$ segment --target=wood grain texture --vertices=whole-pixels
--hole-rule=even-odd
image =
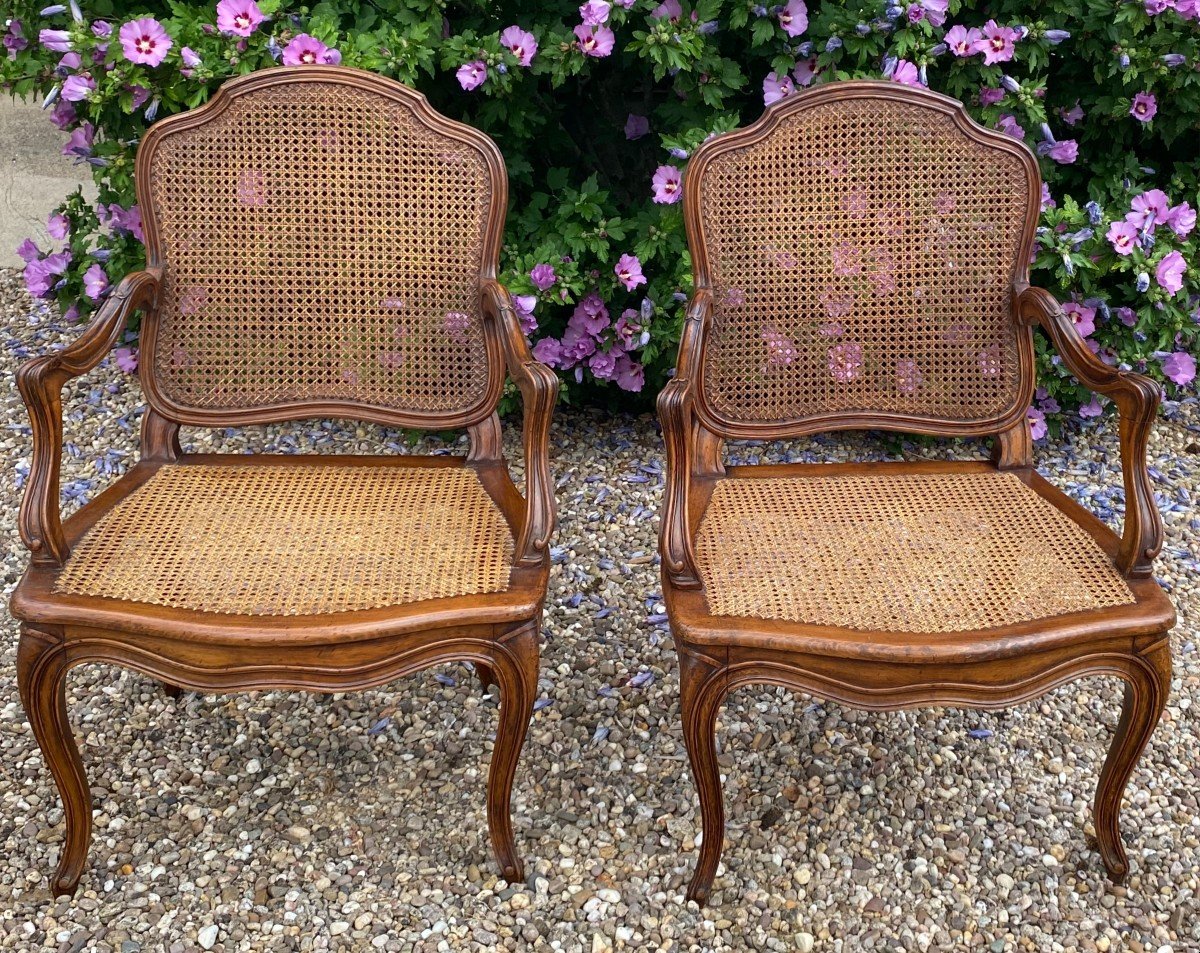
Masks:
[[[142,204],[150,266],[120,281],[82,337],[60,352],[31,360],[20,369],[18,382],[32,421],[34,457],[20,518],[21,534],[32,554],[31,565],[12,594],[11,609],[23,625],[18,657],[18,680],[22,702],[65,807],[64,845],[51,885],[54,894],[73,894],[84,871],[91,832],[91,806],[86,776],[67,720],[64,679],[73,666],[97,661],[129,668],[160,681],[168,693],[282,689],[327,692],[368,689],[446,662],[471,662],[484,682],[500,687],[501,711],[487,788],[488,827],[500,870],[508,880],[519,880],[523,871],[510,816],[511,793],[536,691],[541,617],[549,570],[548,546],[554,523],[553,485],[549,469],[548,437],[558,378],[531,357],[507,293],[495,280],[507,189],[503,162],[494,144],[484,134],[436,115],[419,94],[382,77],[342,68],[302,67],[264,71],[228,82],[205,107],[164,120],[148,133],[138,152],[139,195],[147,197],[150,156],[164,135],[215,120],[233,99],[260,89],[315,82],[340,83],[407,103],[430,128],[475,146],[486,156],[492,184],[484,253],[479,263],[479,293],[489,315],[483,328],[491,381],[482,402],[457,414],[420,414],[347,401],[311,400],[218,412],[176,406],[157,388],[153,358],[156,296],[164,278],[162,249],[151,202]],[[55,584],[75,545],[116,506],[144,487],[163,467],[239,467],[251,462],[256,467],[470,467],[505,520],[518,546],[505,590],[370,609],[291,616],[200,611],[61,591]],[[58,509],[62,437],[61,388],[66,381],[95,367],[118,339],[132,310],[144,309],[141,378],[150,406],[143,419],[140,462],[64,522]],[[183,454],[178,440],[181,423],[221,427],[313,416],[337,416],[426,429],[467,428],[472,446],[468,457],[306,456]],[[529,501],[519,493],[502,458],[501,426],[496,411],[507,366],[525,401],[524,447]]]
[[[1015,411],[992,420],[965,423],[893,414],[828,414],[788,421],[727,421],[705,402],[704,365],[712,320],[712,252],[701,224],[702,183],[714,158],[746,147],[770,135],[784,118],[820,103],[871,98],[936,109],[953,116],[964,137],[1020,159],[1034,195],[1041,194],[1035,159],[1022,143],[975,126],[957,103],[927,91],[858,81],[828,84],[777,103],[750,127],[710,139],[692,156],[685,179],[684,210],[696,287],[683,331],[676,373],[658,399],[668,465],[660,531],[664,595],[680,660],[683,731],[700,804],[703,838],[687,897],[704,904],[710,896],[724,837],[724,817],[714,734],[722,702],[729,692],[750,685],[771,684],[877,712],[939,704],[996,710],[1027,701],[1074,680],[1101,674],[1126,683],[1124,711],[1097,788],[1095,815],[1098,849],[1110,877],[1120,880],[1129,870],[1119,831],[1119,810],[1124,790],[1164,706],[1171,678],[1167,633],[1176,622],[1173,606],[1151,576],[1151,564],[1161,545],[1162,529],[1146,467],[1146,443],[1158,403],[1158,388],[1142,376],[1110,368],[1095,358],[1049,293],[1028,286],[1028,258],[1038,214],[1035,202],[1028,210],[1013,282],[1012,326],[1018,342],[1021,403]],[[714,613],[696,557],[695,538],[720,480],[935,474],[980,475],[1010,473],[1084,530],[1123,576],[1133,599],[1128,603],[967,632],[882,631]],[[1113,398],[1121,413],[1121,448],[1128,510],[1122,537],[1035,472],[1026,408],[1035,386],[1031,325],[1043,325],[1068,366],[1085,385]],[[825,430],[870,428],[991,438],[991,461],[764,465],[726,468],[720,457],[724,438],[782,439]],[[790,570],[803,578],[803,559]]]

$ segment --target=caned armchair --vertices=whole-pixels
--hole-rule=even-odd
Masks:
[[[510,821],[510,792],[536,689],[540,616],[548,577],[547,543],[555,517],[546,446],[558,380],[530,354],[507,292],[495,279],[508,188],[503,160],[490,138],[435,113],[421,95],[394,82],[347,68],[272,69],[228,82],[206,106],[155,124],[138,150],[136,173],[148,255],[146,270],[124,277],[76,342],[21,367],[18,382],[33,422],[33,459],[19,527],[33,558],[11,601],[21,626],[17,677],[24,708],[65,806],[65,835],[52,890],[73,893],[84,867],[93,818],[89,789],[69,724],[63,681],[70,667],[104,661],[138,670],[177,690],[294,689],[340,691],[375,686],[438,663],[468,659],[502,696],[487,792],[488,823],[501,870],[512,881],[523,871]],[[61,388],[102,361],[137,308],[142,312],[140,380],[146,397],[139,462],[110,488],[65,521],[60,519]],[[471,440],[467,457],[215,455],[181,453],[179,426],[224,427],[309,417],[345,417],[412,429],[466,428]],[[527,500],[515,489],[502,455],[497,405],[507,369],[523,395]]]
[[[1086,675],[1113,674],[1126,682],[1124,709],[1095,797],[1095,833],[1103,863],[1114,880],[1128,871],[1117,822],[1123,790],[1165,703],[1171,670],[1167,636],[1174,610],[1150,574],[1163,534],[1145,464],[1146,442],[1159,400],[1158,388],[1145,377],[1112,368],[1095,357],[1051,294],[1027,283],[1040,195],[1038,164],[1023,144],[975,125],[957,102],[931,92],[875,82],[843,82],[787,97],[750,127],[714,138],[695,152],[685,176],[684,209],[696,287],[684,327],[676,373],[658,399],[669,470],[660,532],[665,598],[680,659],[683,729],[700,801],[704,836],[689,896],[706,902],[721,853],[725,825],[713,730],[727,693],[750,683],[772,683],[875,711],[932,704],[1004,708]],[[1112,398],[1119,410],[1126,513],[1121,537],[1034,471],[1027,409],[1035,388],[1033,326],[1044,328],[1067,366],[1085,385]],[[840,428],[993,438],[991,461],[725,467],[722,443],[728,438],[790,438]]]

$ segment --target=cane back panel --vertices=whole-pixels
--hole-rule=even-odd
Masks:
[[[869,414],[932,419],[951,426],[1012,417],[1027,396],[1013,309],[1013,278],[1025,273],[1038,197],[1036,167],[1029,153],[1001,145],[954,116],[960,107],[914,99],[889,84],[885,94],[835,98],[809,92],[775,107],[777,120],[764,136],[715,140],[698,184],[698,219],[715,303],[702,380],[706,405],[720,421],[769,424]]]
[[[384,80],[310,80],[236,89],[255,80],[236,81],[202,122],[184,122],[151,139],[141,197],[152,205],[148,228],[166,269],[151,359],[156,390],[175,407],[204,412],[237,411],[315,401],[351,402],[419,415],[451,415],[477,406],[489,392],[490,369],[480,312],[479,281],[489,255],[489,217],[495,191],[504,192],[503,171],[490,168],[481,135],[437,117],[414,92]]]

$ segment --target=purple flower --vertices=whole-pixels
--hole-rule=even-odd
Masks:
[[[464,63],[456,72],[456,77],[462,88],[467,91],[475,90],[487,80],[487,72],[486,65],[480,60]]]
[[[1146,92],[1140,92],[1133,97],[1129,114],[1142,123],[1149,122],[1157,112],[1157,101],[1153,94]]]
[[[40,298],[48,297],[57,283],[56,279],[64,273],[71,260],[71,254],[65,251],[27,262],[24,272],[24,277],[28,291],[33,297]]]
[[[923,12],[926,19],[933,25],[939,27],[943,26],[946,20],[948,11],[948,0],[920,0],[919,5]]]
[[[1080,417],[1086,419],[1098,417],[1103,413],[1103,408],[1097,395],[1093,395],[1088,403],[1082,405],[1079,409],[1079,413]]]
[[[551,367],[561,367],[563,363],[563,354],[561,342],[548,337],[540,340],[535,344],[532,350],[533,356],[539,361]]]
[[[262,12],[253,0],[221,0],[217,5],[217,27],[221,32],[246,37],[250,36],[265,18]]]
[[[1131,203],[1132,211],[1126,215],[1126,221],[1131,224],[1140,231],[1144,231],[1152,236],[1158,224],[1168,221],[1170,214],[1169,197],[1160,189],[1151,189],[1134,197]]]
[[[1051,44],[1056,46],[1060,44],[1071,37],[1070,31],[1059,29],[1048,29],[1042,34],[1045,40]]]
[[[801,0],[787,0],[786,4],[779,8],[778,15],[780,26],[789,37],[795,37],[804,33],[808,26],[808,14],[806,4]]]
[[[591,293],[581,300],[577,305],[568,324],[568,329],[576,329],[594,338],[598,338],[610,323],[610,315],[602,299],[596,293]]]
[[[820,73],[821,71],[817,64],[817,57],[813,56],[806,59],[802,59],[797,62],[792,72],[796,84],[802,87],[808,87]]]
[[[4,47],[14,54],[28,48],[29,42],[23,33],[23,25],[20,20],[14,19],[10,21],[8,29],[3,38],[3,43]]]
[[[1128,221],[1112,222],[1106,234],[1106,237],[1113,249],[1118,255],[1129,256],[1137,247],[1138,229]]]
[[[538,324],[533,313],[537,303],[536,295],[513,295],[513,301],[514,309],[523,332],[527,336],[537,330]]]
[[[532,282],[538,290],[544,291],[554,284],[557,278],[554,268],[548,264],[542,263],[534,266],[530,273],[530,278]]]
[[[1139,320],[1135,311],[1129,307],[1123,306],[1115,309],[1114,312],[1122,323],[1127,327],[1134,328]]]
[[[792,93],[795,88],[789,76],[785,74],[781,77],[773,71],[765,77],[762,84],[764,105],[768,106],[783,99]]]
[[[155,67],[162,63],[173,43],[166,31],[156,19],[147,17],[124,23],[120,29],[119,36],[125,57],[134,63]]]
[[[979,94],[980,105],[985,107],[1001,102],[1005,97],[1005,90],[1000,87],[981,87]]]
[[[110,23],[100,20],[92,22],[91,30],[94,36],[101,39],[109,37],[112,32],[112,27]]]
[[[1173,250],[1160,261],[1156,269],[1155,276],[1157,283],[1169,293],[1174,295],[1183,288],[1183,278],[1187,267],[1186,262],[1179,250]]]
[[[56,214],[49,217],[47,221],[47,232],[54,240],[62,240],[66,238],[69,232],[69,221],[65,215],[60,214]]]
[[[341,53],[335,49],[327,47],[323,42],[308,34],[299,34],[292,39],[282,51],[282,64],[289,66],[322,64],[337,65],[341,63]]]
[[[93,301],[98,300],[108,287],[109,282],[104,270],[98,263],[93,263],[86,271],[83,276],[84,290],[85,295]]]
[[[1000,131],[1016,139],[1021,140],[1025,139],[1025,130],[1018,124],[1013,115],[1006,113],[999,116],[995,127]]]
[[[1144,0],[1144,8],[1147,15],[1152,16],[1158,15],[1169,9],[1174,5],[1172,0]]]
[[[573,31],[578,41],[578,46],[583,55],[602,58],[610,55],[614,45],[615,37],[612,30],[605,26],[594,26],[586,24],[582,24],[575,27]]]
[[[911,86],[921,86],[925,85],[921,81],[918,67],[913,63],[904,59],[896,61],[895,67],[890,77],[893,82]]]
[[[649,133],[649,121],[647,117],[630,113],[627,118],[625,126],[625,135],[628,140],[635,140],[645,136]]]
[[[1071,164],[1075,162],[1078,156],[1078,146],[1076,140],[1060,140],[1052,144],[1042,143],[1039,147],[1039,152],[1043,152],[1042,145],[1048,145],[1043,154],[1047,155],[1055,161],[1061,164]]]
[[[912,394],[920,387],[924,380],[923,373],[915,360],[909,359],[899,359],[896,363],[896,383],[899,391],[906,394]]]
[[[59,129],[65,131],[69,129],[73,126],[77,119],[75,108],[70,102],[60,99],[55,105],[50,115],[51,122]]]
[[[132,374],[136,372],[138,368],[138,349],[131,347],[124,347],[114,350],[114,360],[117,367],[123,372],[128,374]]]
[[[194,68],[201,65],[202,59],[190,48],[185,46],[180,50],[181,59],[185,67],[189,68]]]
[[[1180,386],[1185,386],[1193,382],[1196,375],[1196,362],[1194,357],[1187,352],[1177,351],[1168,354],[1161,359],[1161,365],[1164,376]]]
[[[54,52],[65,53],[71,50],[71,41],[69,32],[65,30],[42,29],[39,33],[39,43],[44,49]]]
[[[500,42],[516,59],[519,65],[526,67],[530,65],[538,49],[538,43],[533,34],[524,30],[515,24],[505,29],[500,35]]]
[[[621,389],[632,392],[640,392],[644,386],[644,366],[632,360],[628,354],[622,353],[617,360],[617,384]]]
[[[835,380],[841,383],[848,383],[858,378],[861,372],[863,361],[863,349],[861,345],[855,342],[846,341],[838,344],[831,348],[828,353],[828,368],[831,375]]]
[[[984,53],[984,63],[988,65],[1012,60],[1015,49],[1015,43],[1020,37],[1020,33],[1014,29],[998,25],[994,19],[990,19],[981,30],[982,36],[977,45],[977,52]]]
[[[976,28],[966,28],[960,25],[955,25],[946,32],[944,39],[949,49],[956,57],[963,58],[970,57],[979,51],[979,44],[983,37],[981,32]]]
[[[1186,238],[1195,227],[1197,214],[1186,201],[1169,209],[1165,220],[1174,233],[1181,239]]]
[[[672,22],[677,22],[682,15],[682,8],[679,0],[665,0],[650,13],[651,18],[656,19],[668,19]]]
[[[1060,115],[1066,125],[1073,127],[1079,123],[1084,117],[1084,112],[1078,101],[1074,106],[1069,109],[1061,111]]]
[[[62,94],[63,99],[73,102],[78,102],[87,99],[90,93],[96,88],[96,83],[89,74],[75,74],[68,77],[63,83]]]
[[[1027,410],[1027,418],[1029,422],[1031,435],[1034,440],[1040,440],[1045,437],[1048,431],[1044,413],[1039,409],[1031,405]]]
[[[785,366],[791,364],[795,359],[797,352],[794,342],[775,327],[765,327],[761,333],[761,337],[765,343],[767,351],[767,366]]]
[[[85,122],[73,131],[62,150],[62,154],[69,157],[85,158],[91,155],[94,136],[94,128],[91,123]]]
[[[588,0],[578,8],[583,24],[593,26],[598,26],[608,21],[611,10],[611,4],[602,0]]]
[[[614,327],[614,331],[624,351],[646,346],[649,340],[649,333],[643,329],[639,312],[633,309],[626,309],[619,318]]]
[[[1076,302],[1067,302],[1062,305],[1063,312],[1069,316],[1079,334],[1084,337],[1088,337],[1094,333],[1096,309]]]
[[[657,169],[652,179],[653,195],[653,202],[660,204],[675,204],[682,198],[682,177],[678,168],[671,165],[661,165]]]
[[[27,264],[39,258],[41,253],[37,246],[30,238],[25,238],[16,249],[16,254]]]
[[[616,376],[617,357],[621,352],[603,351],[598,350],[589,358],[588,365],[589,369],[598,380],[610,380]]]
[[[640,285],[647,283],[642,271],[642,265],[635,255],[623,254],[614,269],[615,274],[627,290],[631,291]]]

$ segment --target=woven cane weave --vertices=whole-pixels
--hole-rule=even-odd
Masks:
[[[163,393],[178,405],[202,410],[251,408],[299,400],[341,399],[408,411],[446,413],[469,409],[486,393],[489,371],[482,331],[478,288],[492,180],[480,151],[426,127],[408,106],[344,84],[309,83],[271,87],[236,97],[224,112],[202,125],[169,134],[158,145],[151,164],[151,190],[166,266],[154,371]]]
[[[992,419],[1016,408],[1020,379],[1010,294],[1028,205],[1028,184],[1019,158],[970,140],[947,115],[925,107],[868,98],[816,105],[787,117],[763,141],[713,158],[700,185],[702,231],[711,258],[714,316],[703,381],[707,402],[722,418],[736,422],[785,421],[820,415],[883,412],[958,421]]]
[[[976,630],[1131,603],[1135,599],[1107,556],[1084,530],[1012,474],[984,473],[814,477],[724,480],[717,485],[697,535],[696,553],[710,608],[714,615],[752,617],[878,631],[932,633]]]
[[[514,544],[504,518],[470,468],[355,467],[332,465],[297,466],[166,466],[98,521],[74,550],[56,583],[57,591],[219,613],[285,616],[340,612],[401,605],[436,598],[507,590]]]

